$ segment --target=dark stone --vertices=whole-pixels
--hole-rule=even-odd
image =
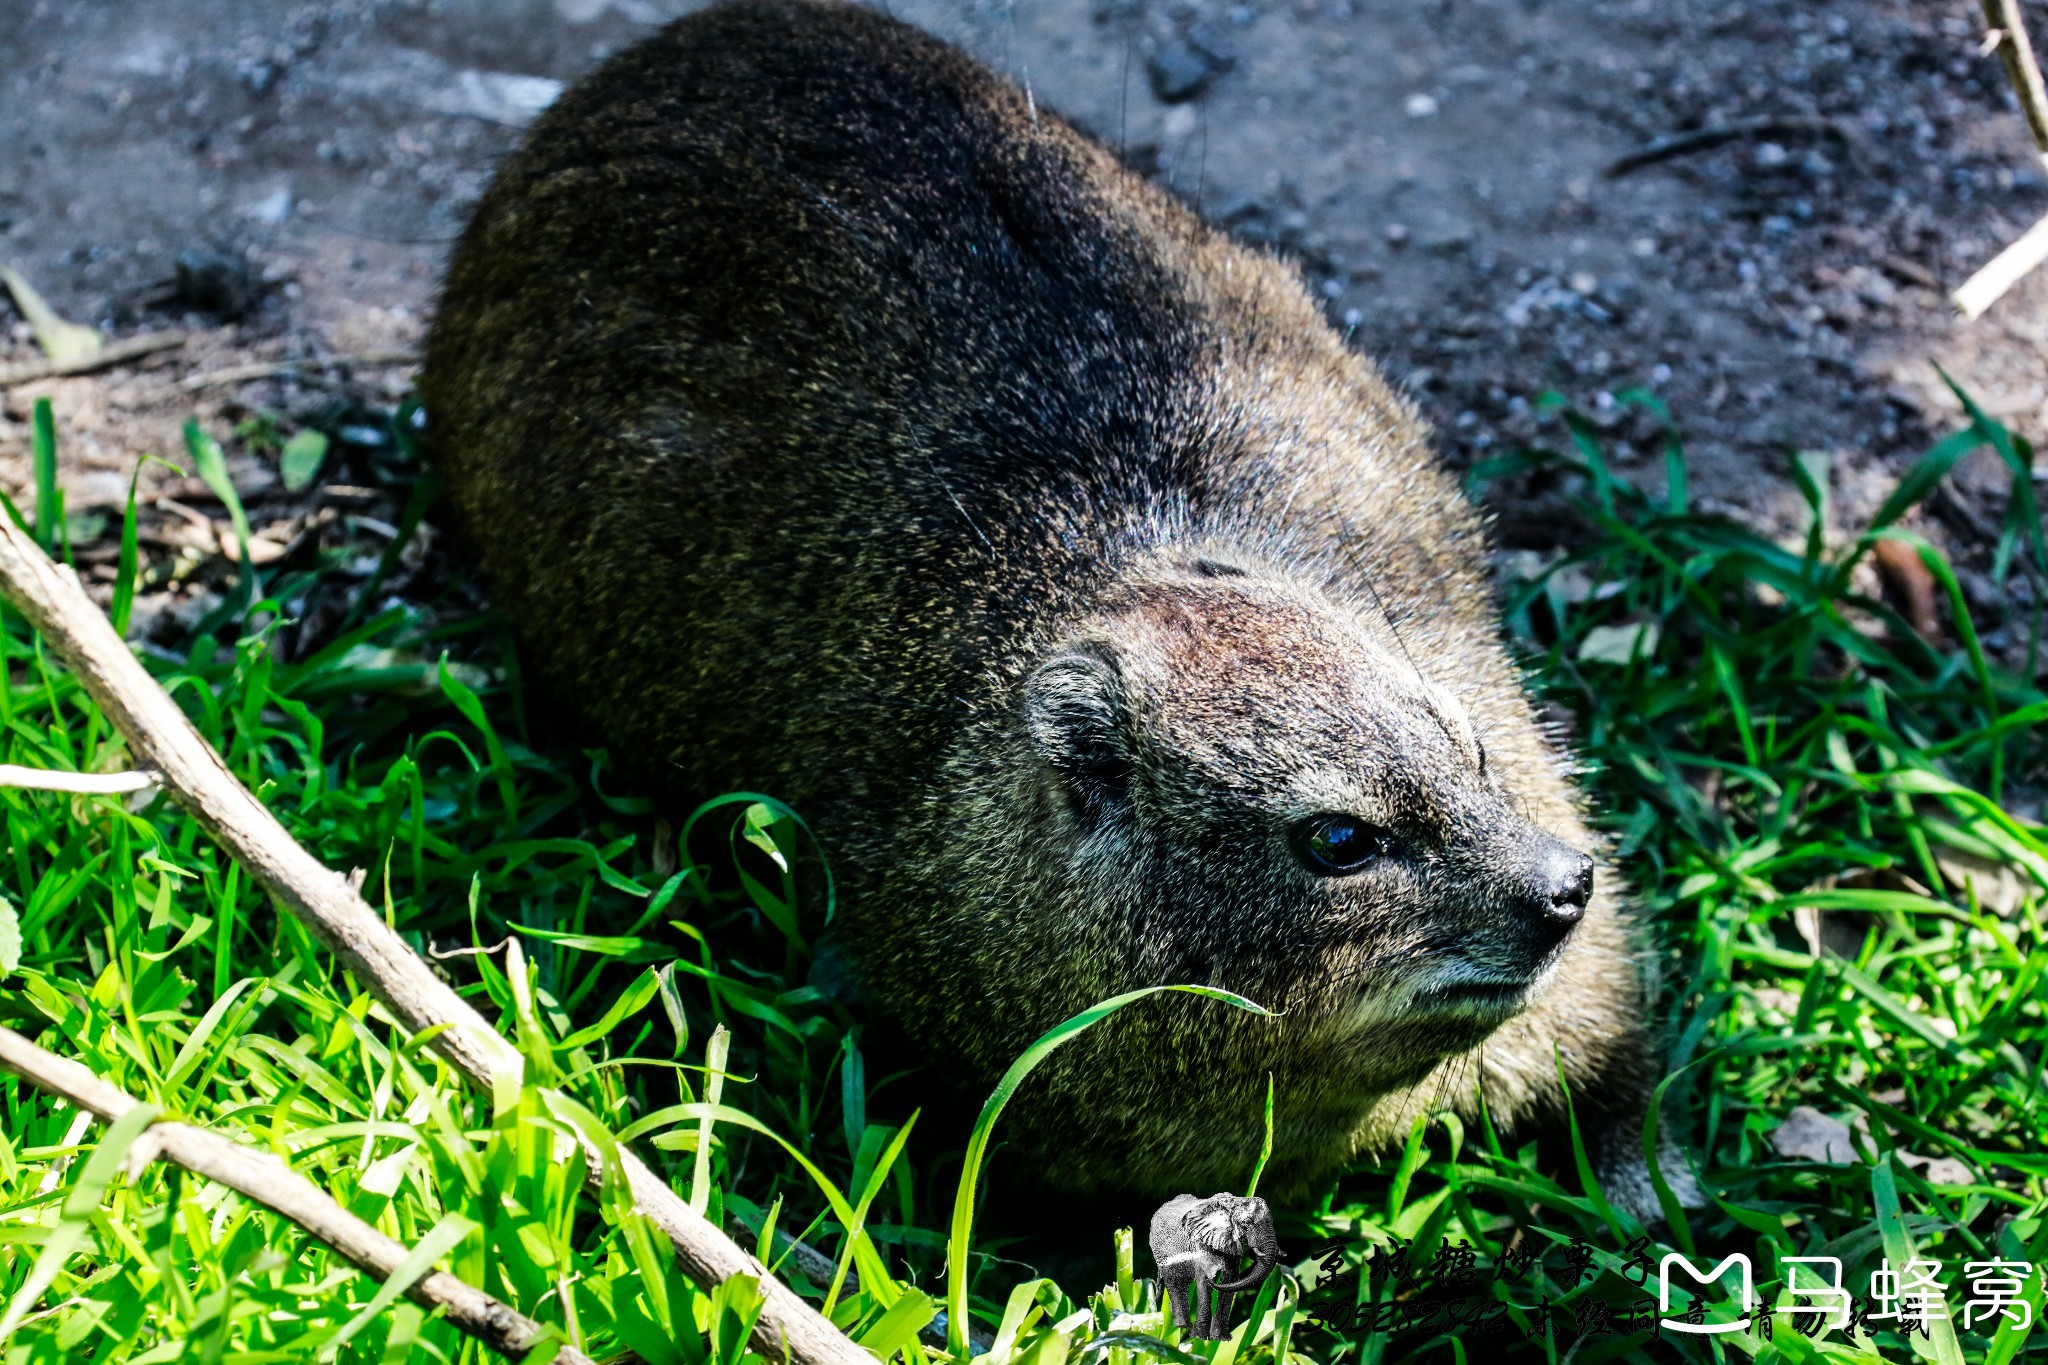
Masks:
[[[1634,310],[1640,298],[1637,285],[1625,278],[1604,275],[1594,293],[1593,300],[1610,314],[1619,317],[1626,317]]]
[[[1232,63],[1228,59],[1220,60],[1183,36],[1165,42],[1149,59],[1147,69],[1151,86],[1158,100],[1169,104],[1185,102],[1202,95]]]
[[[1235,65],[1235,56],[1231,47],[1222,34],[1202,23],[1193,23],[1185,30],[1185,39],[1188,45],[1207,60],[1219,74],[1229,70]]]
[[[266,95],[273,89],[283,72],[282,66],[273,60],[251,59],[237,63],[236,74],[238,80],[252,97],[260,98]]]
[[[247,314],[261,295],[261,283],[242,254],[194,247],[180,253],[175,261],[175,301],[197,312],[213,314],[225,321],[234,321]]]
[[[1260,196],[1246,194],[1233,197],[1222,205],[1215,214],[1214,221],[1223,226],[1236,226],[1252,219],[1270,216],[1272,210],[1270,205]]]
[[[1146,141],[1130,145],[1124,150],[1122,158],[1125,165],[1137,174],[1148,179],[1158,175],[1162,168],[1162,149],[1156,141]]]
[[[1277,239],[1271,206],[1259,198],[1251,196],[1240,196],[1225,203],[1211,219],[1212,223],[1233,233],[1240,241],[1257,246],[1269,246]]]

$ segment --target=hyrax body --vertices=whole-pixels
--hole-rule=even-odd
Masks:
[[[1651,1063],[1638,958],[1566,775],[1499,640],[1481,523],[1433,457],[1414,411],[1329,328],[1286,264],[1226,240],[1066,123],[956,50],[876,12],[827,0],[747,0],[684,19],[565,93],[500,172],[454,256],[424,371],[429,436],[462,528],[537,672],[591,734],[677,800],[740,788],[776,793],[809,817],[845,888],[838,932],[867,996],[975,1099],[1040,1032],[1109,995],[1163,982],[1223,986],[1283,1013],[1267,1019],[1185,993],[1143,1000],[1055,1054],[1004,1118],[1005,1165],[1070,1190],[1159,1194],[1236,1187],[1257,1155],[1269,1073],[1277,1096],[1269,1190],[1299,1187],[1442,1105],[1515,1123],[1560,1114],[1559,1057],[1582,1124],[1605,1125],[1626,1168]],[[1651,1209],[1639,1157],[1619,1200]]]

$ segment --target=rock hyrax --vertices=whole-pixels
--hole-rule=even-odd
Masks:
[[[846,889],[836,931],[866,995],[976,1100],[1031,1039],[1087,1005],[1147,983],[1213,983],[1285,1013],[1265,1019],[1186,994],[1145,1000],[1053,1056],[1004,1119],[1005,1164],[1070,1190],[1159,1194],[1236,1187],[1257,1153],[1268,1073],[1278,1097],[1269,1192],[1297,1190],[1441,1104],[1519,1124],[1559,1113],[1559,1056],[1579,1113],[1627,1168],[1654,1062],[1639,955],[1559,754],[1545,738],[1499,636],[1481,521],[1434,458],[1417,415],[1327,324],[1286,263],[1230,242],[1060,118],[956,50],[878,12],[831,0],[741,0],[681,20],[562,95],[498,174],[454,256],[424,370],[429,435],[459,523],[549,692],[671,800],[740,789],[776,792],[810,818]],[[1611,1197],[1652,1209],[1638,1157]]]

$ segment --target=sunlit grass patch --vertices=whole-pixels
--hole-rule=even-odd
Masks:
[[[152,666],[234,770],[328,866],[362,871],[365,893],[516,1041],[557,1103],[533,1089],[497,1107],[409,1037],[168,800],[1,791],[0,1019],[164,1109],[285,1155],[355,1212],[408,1243],[443,1241],[446,1266],[601,1357],[738,1362],[757,1306],[743,1283],[702,1294],[618,1196],[591,1197],[563,1133],[602,1130],[634,1143],[705,1213],[740,1236],[857,1339],[892,1358],[945,1354],[944,1304],[964,1299],[994,1362],[1457,1358],[1708,1359],[1709,1346],[1629,1331],[1644,1257],[1750,1255],[1766,1304],[1784,1304],[1784,1256],[1835,1255],[1855,1289],[1886,1255],[1942,1261],[1956,1321],[1924,1344],[1955,1359],[2011,1360],[2024,1334],[1963,1329],[1960,1265],[1993,1257],[2047,1263],[2048,1107],[2043,1101],[2044,695],[1981,650],[1947,564],[1909,540],[1948,600],[1948,625],[1928,639],[1858,587],[1857,564],[1968,447],[1990,442],[2015,463],[2015,506],[1999,566],[2043,565],[2026,448],[1981,418],[1911,472],[1869,536],[1788,548],[1687,507],[1676,448],[1658,500],[1614,473],[1581,423],[1569,454],[1531,454],[1578,489],[1592,537],[1511,584],[1505,616],[1544,701],[1569,714],[1597,813],[1656,933],[1673,1061],[1667,1119],[1716,1201],[1670,1228],[1637,1229],[1585,1187],[1577,1161],[1443,1119],[1419,1127],[1402,1157],[1348,1176],[1316,1207],[1279,1210],[1295,1271],[1268,1280],[1232,1341],[1183,1340],[1143,1277],[1148,1257],[1121,1240],[1113,1283],[1054,1285],[963,1241],[968,1137],[915,1118],[918,1078],[871,1071],[860,1017],[814,979],[815,944],[833,893],[799,815],[758,794],[728,797],[672,828],[610,776],[606,759],[528,743],[516,668],[498,624],[439,601],[361,608],[312,639],[281,624],[320,592],[378,599],[343,555],[240,571],[239,590]],[[160,1165],[123,1175],[100,1129],[11,1079],[0,1083],[0,1298],[19,1313],[5,1360],[476,1360],[481,1350],[404,1302],[366,1315],[380,1288],[242,1198]],[[1,636],[0,761],[92,771],[129,766],[113,730],[10,613]],[[1752,1330],[1745,1349],[1807,1360],[1815,1350],[1781,1317],[1771,1343]],[[20,1292],[52,1243],[72,1246],[43,1292]],[[62,553],[54,479],[31,516]],[[1466,1304],[1477,1325],[1418,1311],[1439,1300]],[[136,557],[125,552],[115,598],[132,597]],[[812,1279],[791,1236],[829,1261]]]

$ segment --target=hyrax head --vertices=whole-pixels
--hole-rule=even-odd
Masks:
[[[1593,860],[1525,819],[1464,706],[1409,659],[1384,616],[1335,601],[1298,578],[1193,556],[1126,574],[1083,628],[1052,649],[1023,682],[1022,724],[1037,766],[1030,810],[1070,921],[1091,925],[1090,939],[1129,933],[1124,957],[1150,977],[1221,985],[1339,1031],[1406,1021],[1449,1046],[1478,1039],[1526,1006],[1546,983],[1592,896]]]

